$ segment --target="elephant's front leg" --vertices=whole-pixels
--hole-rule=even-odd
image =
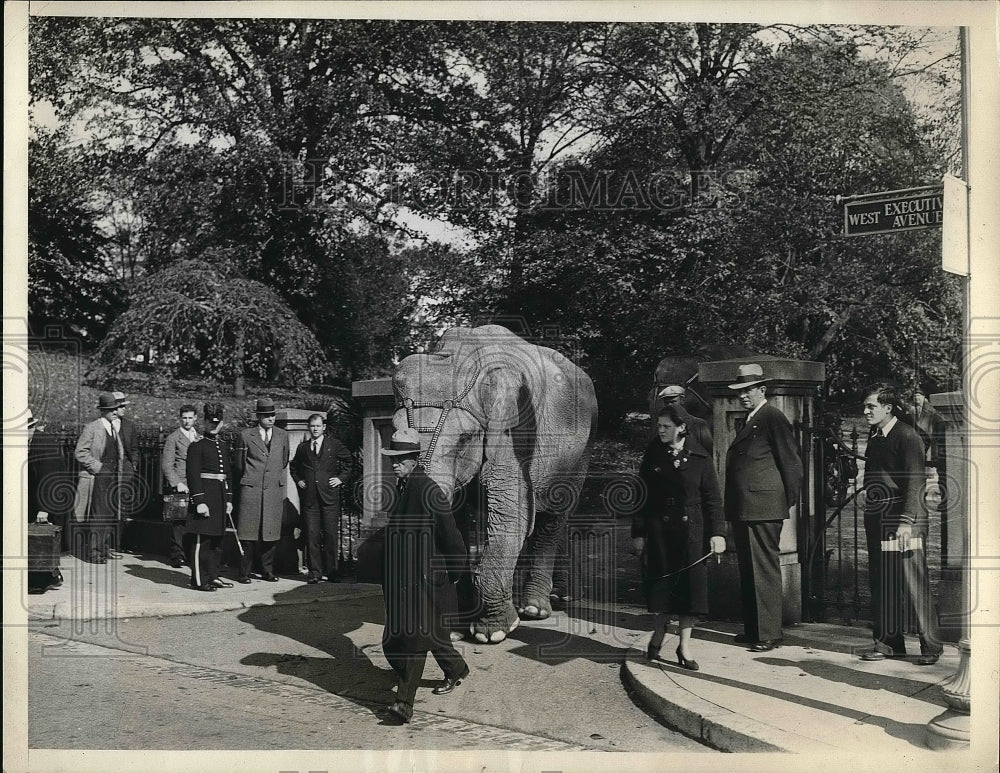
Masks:
[[[568,523],[568,515],[564,513],[555,513],[537,512],[535,520],[535,527],[530,543],[530,551],[527,557],[527,575],[524,584],[518,611],[525,619],[544,619],[550,616],[552,611],[550,599],[554,562],[558,548],[563,539]]]
[[[530,503],[526,485],[518,483],[519,476],[516,472],[503,478],[501,487],[487,485],[487,503],[488,509],[485,544],[474,577],[474,583],[480,603],[480,616],[469,628],[476,641],[483,643],[498,643],[517,627],[519,620],[513,604],[512,593],[514,569],[526,536]]]

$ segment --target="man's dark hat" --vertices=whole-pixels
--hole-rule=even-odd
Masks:
[[[206,421],[214,422],[221,421],[224,415],[224,406],[219,403],[206,403],[204,406],[204,417]]]
[[[102,412],[116,409],[120,404],[114,394],[110,393],[100,393],[97,408]]]
[[[256,403],[255,413],[259,416],[266,416],[275,415],[275,405],[273,399],[269,398],[259,398]]]

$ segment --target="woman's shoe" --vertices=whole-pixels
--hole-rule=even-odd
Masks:
[[[694,660],[684,658],[681,654],[679,646],[675,652],[678,660],[678,664],[683,668],[694,671],[699,671],[699,664]]]

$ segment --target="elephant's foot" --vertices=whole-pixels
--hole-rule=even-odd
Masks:
[[[518,615],[512,604],[508,602],[505,607],[496,614],[489,615],[474,622],[470,625],[470,632],[477,643],[498,643],[504,640],[517,626],[519,622]]]
[[[518,607],[518,613],[525,619],[539,620],[548,618],[552,614],[552,609],[549,594],[549,590],[540,583],[529,580],[526,584],[522,596],[522,603]]]

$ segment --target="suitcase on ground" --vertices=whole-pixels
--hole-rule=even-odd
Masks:
[[[28,523],[28,571],[52,571],[58,569],[61,550],[61,527],[51,523]]]

